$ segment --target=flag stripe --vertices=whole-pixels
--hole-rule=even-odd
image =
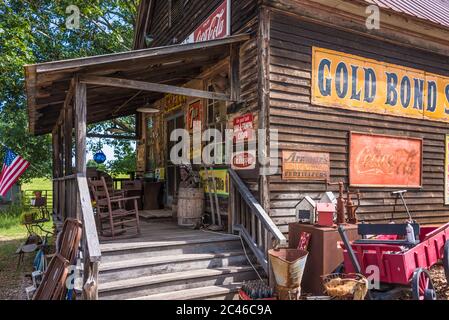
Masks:
[[[16,171],[18,167],[22,165],[23,159],[17,156],[11,164],[5,171],[2,181],[0,182],[0,186],[4,183],[6,183],[15,170]]]
[[[21,163],[21,166],[16,168],[15,173],[12,177],[7,180],[6,180],[5,184],[1,186],[0,193],[3,197],[15,183],[18,179],[28,167],[30,165],[27,161],[23,161],[25,162]]]
[[[11,150],[7,148],[5,158],[0,175],[0,196],[5,196],[11,188],[17,181],[30,165],[30,163],[16,154]]]

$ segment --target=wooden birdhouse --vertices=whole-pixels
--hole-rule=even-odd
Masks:
[[[310,196],[306,196],[296,207],[296,218],[298,222],[314,224],[315,222],[316,203]]]

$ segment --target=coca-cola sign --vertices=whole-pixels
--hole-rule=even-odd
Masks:
[[[256,165],[256,155],[254,150],[250,150],[250,151],[237,152],[233,154],[232,161],[232,169],[237,170],[250,170],[255,169]]]
[[[208,41],[223,38],[230,35],[230,0],[225,0],[183,43],[192,43],[197,42]]]

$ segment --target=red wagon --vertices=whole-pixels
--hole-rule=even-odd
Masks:
[[[422,227],[411,221],[406,224],[359,224],[359,234],[365,239],[349,242],[342,226],[339,230],[343,240],[344,258],[344,267],[346,273],[360,273],[368,277],[372,276],[374,272],[378,271],[381,284],[411,285],[414,299],[419,300],[436,300],[436,294],[428,270],[442,259],[447,281],[449,282],[449,223],[440,227]],[[407,226],[412,226],[416,235],[416,241],[412,243],[406,239]],[[380,235],[373,238],[367,239],[366,235]]]

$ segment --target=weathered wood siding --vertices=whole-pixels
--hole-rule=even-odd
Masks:
[[[211,15],[214,11],[224,0],[192,0],[188,1],[176,0],[172,0],[172,7],[171,28],[169,24],[169,1],[165,0],[156,2],[150,28],[150,32],[154,37],[154,46],[163,46],[173,44],[174,38],[176,43],[180,43],[186,39],[207,17]],[[239,32],[246,31],[248,23],[257,17],[257,0],[232,0],[231,10],[232,18],[231,31],[233,35]]]
[[[449,207],[444,205],[444,180],[445,134],[449,133],[449,125],[444,123],[364,113],[311,105],[311,80],[312,46],[317,46],[396,64],[425,70],[443,75],[449,75],[449,66],[445,57],[370,39],[359,35],[347,33],[327,27],[315,25],[301,20],[295,16],[272,10],[270,33],[270,127],[279,130],[279,144],[280,150],[284,149],[329,152],[331,156],[331,180],[348,182],[349,131],[355,131],[424,138],[424,146],[423,189],[411,191],[407,194],[407,201],[413,216],[423,223],[440,223],[449,221]],[[282,181],[280,174],[270,178],[271,215],[285,233],[287,229],[287,223],[294,221],[294,207],[306,194],[316,198],[327,189],[325,183],[320,182],[300,183]],[[384,221],[390,218],[393,211],[394,201],[390,194],[391,189],[361,189],[363,198],[362,207],[359,211],[361,219],[368,221]],[[406,218],[403,209],[399,204],[397,218]],[[331,191],[337,191],[335,187],[331,187]]]

